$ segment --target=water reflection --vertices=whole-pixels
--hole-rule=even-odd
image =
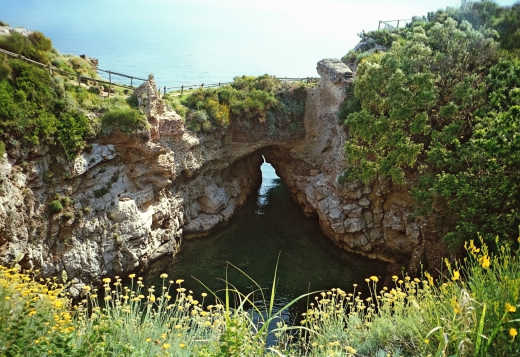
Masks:
[[[276,174],[274,167],[270,164],[266,162],[265,157],[262,156],[264,162],[261,166],[262,178],[262,183],[259,189],[257,199],[257,206],[258,204],[257,214],[263,214],[263,210],[264,206],[268,203],[268,194],[269,190],[281,184],[281,180]]]

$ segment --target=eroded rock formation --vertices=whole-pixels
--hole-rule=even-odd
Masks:
[[[343,185],[337,180],[345,168],[343,148],[348,135],[338,122],[337,111],[345,95],[345,89],[352,82],[350,69],[338,60],[324,60],[317,65],[321,80],[317,87],[308,89],[305,114],[297,124],[272,130],[263,123],[234,122],[227,130],[206,134],[195,134],[187,130],[182,119],[162,103],[152,78],[136,91],[139,103],[148,118],[150,128],[134,135],[116,132],[95,142],[72,163],[58,162],[45,148],[29,151],[22,148],[0,159],[0,263],[11,264],[17,260],[26,267],[40,268],[44,275],[60,274],[63,269],[79,289],[81,283],[102,276],[132,271],[165,254],[175,254],[180,248],[182,238],[202,235],[231,218],[234,213],[259,186],[261,178],[259,169],[262,154],[272,163],[306,213],[317,216],[324,232],[340,247],[372,257],[406,264],[414,257],[422,256],[423,242],[420,225],[411,217],[410,200],[405,190],[378,184],[367,187],[356,183]],[[59,198],[65,204],[62,212],[54,213],[49,210],[49,202]],[[60,175],[52,176],[56,166],[68,168]]]

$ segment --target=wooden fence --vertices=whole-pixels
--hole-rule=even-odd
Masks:
[[[108,74],[108,81],[91,77],[85,76],[77,72],[66,71],[49,64],[45,64],[31,59],[20,54],[16,53],[0,48],[0,53],[26,62],[43,68],[49,71],[50,74],[57,73],[77,81],[79,86],[83,80],[83,82],[90,81],[101,84],[108,85],[109,87],[108,94],[110,97],[110,91],[112,86],[121,87],[127,89],[135,89],[133,84],[134,80],[147,81],[147,79],[143,79],[138,77],[102,69],[96,68],[97,71]],[[112,76],[117,76],[130,79],[130,85],[123,84],[112,81]]]
[[[174,91],[180,91],[181,96],[183,94],[184,90],[188,90],[208,88],[214,88],[224,86],[230,84],[234,82],[220,82],[216,83],[211,83],[207,84],[205,83],[189,85],[183,85],[170,87],[164,86],[163,89],[163,96],[169,91],[173,90]],[[274,77],[279,80],[289,82],[306,82],[308,83],[317,81],[320,78],[316,77],[303,77],[299,78],[283,77]]]
[[[45,64],[31,59],[20,54],[16,53],[0,48],[0,53],[4,54],[11,57],[16,58],[40,67],[47,69],[51,75],[54,73],[58,73],[72,79],[77,81],[79,86],[83,80],[83,82],[90,81],[110,86],[109,87],[108,95],[110,96],[110,90],[111,86],[121,87],[127,89],[135,89],[134,82],[135,80],[143,82],[149,80],[130,75],[103,69],[96,67],[96,71],[108,75],[108,81],[89,77],[76,72],[65,71],[49,64]],[[185,90],[189,90],[201,88],[213,88],[231,84],[233,82],[219,82],[206,84],[205,83],[190,85],[184,85],[170,87],[164,86],[163,91],[164,96],[169,90],[180,91],[181,96]],[[304,77],[300,78],[282,77],[275,77],[281,81],[294,82],[308,82],[308,83],[317,81],[320,78],[314,77]],[[113,81],[113,76],[130,79],[130,83],[129,85],[118,83]]]
[[[390,30],[390,31],[394,30],[398,30],[400,26],[404,26],[413,19],[398,19],[396,20],[380,20],[378,26],[378,31],[383,30]]]

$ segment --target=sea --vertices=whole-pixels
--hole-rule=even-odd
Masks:
[[[460,5],[460,0],[324,0],[317,1],[297,0],[46,0],[0,0],[0,20],[15,26],[38,30],[51,38],[56,49],[63,53],[79,55],[84,54],[99,59],[100,68],[144,78],[153,73],[160,87],[187,86],[231,81],[235,76],[269,74],[281,77],[316,77],[316,63],[323,58],[340,58],[357,44],[359,32],[377,29],[380,20],[409,19],[436,9]]]

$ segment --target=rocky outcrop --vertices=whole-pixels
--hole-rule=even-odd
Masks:
[[[265,151],[266,159],[272,163],[283,180],[289,187],[293,196],[308,215],[316,215],[324,233],[343,249],[386,261],[407,265],[415,266],[423,251],[422,225],[412,217],[411,200],[405,187],[391,187],[384,183],[376,183],[366,187],[357,182],[344,184],[339,183],[340,176],[347,168],[343,150],[345,142],[349,138],[345,129],[338,121],[337,114],[340,106],[352,81],[349,77],[350,69],[338,60],[323,60],[318,63],[318,72],[321,77],[319,86],[310,91],[307,99],[305,119],[305,138],[295,145],[272,147]]]
[[[352,71],[338,60],[324,60],[317,65],[321,79],[317,87],[308,89],[304,116],[285,126],[283,121],[276,122],[276,131],[261,122],[233,122],[228,129],[206,134],[196,134],[187,130],[182,119],[162,102],[152,77],[136,91],[139,104],[148,119],[150,129],[131,135],[117,131],[94,142],[71,163],[62,161],[46,148],[26,150],[13,141],[8,147],[17,149],[0,159],[0,264],[19,262],[24,266],[40,269],[44,275],[55,275],[65,271],[73,282],[73,291],[83,283],[105,275],[119,274],[144,267],[150,262],[166,254],[177,254],[183,239],[203,235],[231,218],[235,212],[260,185],[262,154],[272,163],[306,213],[317,217],[324,232],[341,248],[388,261],[408,264],[421,257],[424,244],[423,226],[411,216],[410,199],[405,189],[381,183],[365,186],[358,183],[340,184],[337,180],[347,167],[344,158],[343,148],[348,136],[337,118],[338,109],[352,80]],[[59,210],[51,205],[58,200],[63,209]]]
[[[61,274],[64,270],[73,282],[73,290],[77,291],[82,282],[91,281],[101,276],[133,271],[166,254],[176,254],[183,239],[203,235],[231,218],[235,212],[261,184],[260,167],[262,160],[258,149],[277,142],[280,135],[289,142],[294,134],[282,130],[271,137],[264,135],[248,142],[233,141],[233,136],[244,137],[250,129],[244,126],[232,127],[228,130],[198,135],[186,130],[183,119],[163,104],[152,77],[136,90],[139,105],[148,118],[149,129],[130,135],[117,131],[94,142],[71,163],[61,160],[46,148],[25,149],[13,141],[9,146],[17,148],[0,158],[0,264],[18,262],[27,268],[38,268],[45,276]],[[64,207],[58,211],[51,209],[53,201]]]

